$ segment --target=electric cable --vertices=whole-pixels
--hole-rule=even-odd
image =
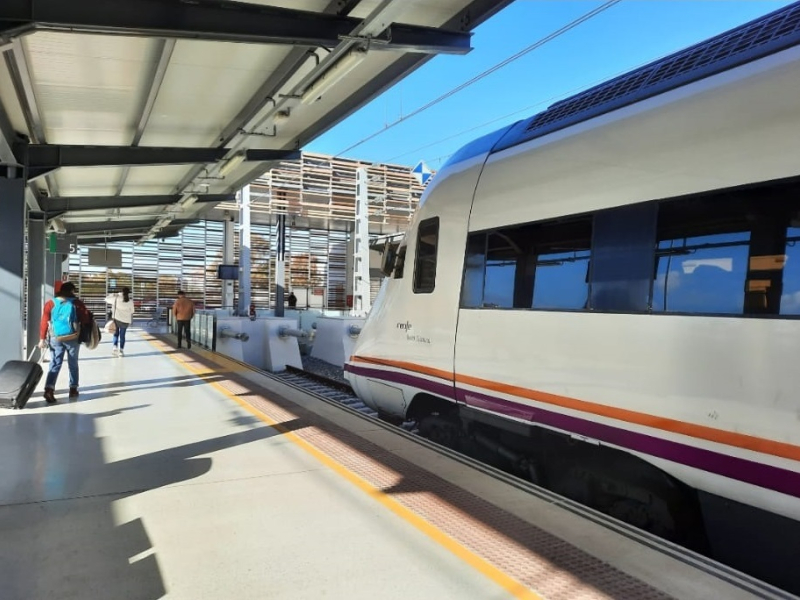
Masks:
[[[426,104],[386,126],[382,129],[362,139],[336,154],[336,158],[376,137],[397,125],[417,115],[468,87],[523,56],[553,40],[622,1],[620,0],[609,0],[602,5],[588,12],[564,26],[527,47],[519,52],[488,69]]]

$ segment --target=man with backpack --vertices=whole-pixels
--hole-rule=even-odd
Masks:
[[[45,384],[44,398],[48,404],[56,403],[55,386],[66,352],[68,361],[70,389],[69,398],[78,398],[79,372],[78,361],[80,345],[80,333],[82,325],[91,326],[91,316],[84,303],[75,296],[76,286],[71,282],[64,282],[54,299],[47,301],[44,307],[40,328],[40,347],[45,348],[49,345],[52,350],[52,356]]]

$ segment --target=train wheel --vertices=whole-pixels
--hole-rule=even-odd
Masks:
[[[419,420],[419,431],[422,436],[438,444],[458,451],[460,447],[461,430],[457,420],[447,415],[431,414]]]

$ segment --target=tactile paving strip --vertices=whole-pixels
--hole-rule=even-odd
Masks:
[[[663,600],[670,596],[600,560],[577,547],[517,517],[404,459],[245,379],[233,372],[221,370],[219,366],[194,354],[185,354],[180,359],[195,370],[214,369],[214,382],[278,423],[276,429],[290,431],[433,525],[474,553],[549,600],[609,599]],[[164,344],[163,350],[172,349]]]

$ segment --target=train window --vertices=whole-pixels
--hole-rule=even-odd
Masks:
[[[785,315],[800,315],[800,228],[796,227],[790,227],[787,231],[786,248],[784,257],[783,280],[780,301],[780,314]]]
[[[394,275],[394,279],[399,279],[403,278],[404,268],[405,259],[407,246],[404,243],[398,250],[397,256],[395,260]]]
[[[705,313],[716,314],[739,314],[743,313],[745,283],[748,267],[750,231],[736,232],[662,240],[658,243],[655,281],[653,291],[652,310],[659,312]]]
[[[464,276],[462,288],[461,306],[465,308],[477,308],[483,305],[484,282],[486,262],[486,233],[479,233],[468,236]]]
[[[601,211],[594,216],[590,307],[594,310],[643,312],[648,310],[653,273],[654,249],[656,234],[656,222],[657,206],[654,202]]]
[[[439,224],[439,218],[435,217],[421,222],[418,229],[413,289],[414,293],[430,293],[434,290],[436,274]]]
[[[485,282],[482,306],[488,308],[514,308],[515,285],[518,262],[523,255],[523,251],[507,232],[491,232],[487,237],[485,269]]]
[[[570,221],[545,224],[537,228],[534,234],[535,269],[533,290],[532,307],[543,309],[585,309],[588,305],[588,272],[590,260],[590,252],[592,221],[591,216]]]

